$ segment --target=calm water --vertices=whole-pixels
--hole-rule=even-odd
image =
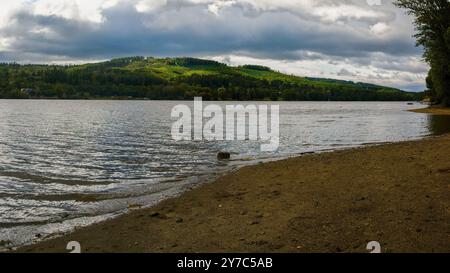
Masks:
[[[172,121],[170,117],[172,107],[181,102],[123,101],[28,101],[0,100],[0,241],[10,241],[15,244],[29,243],[37,238],[69,230],[74,226],[83,226],[113,216],[126,210],[130,204],[150,205],[166,197],[174,195],[199,182],[199,176],[263,160],[281,158],[305,152],[338,149],[366,144],[407,140],[450,131],[450,117],[436,117],[408,112],[404,110],[421,107],[417,105],[409,106],[405,103],[324,103],[306,102],[280,103],[281,115],[280,119],[281,143],[277,153],[259,153],[260,143],[243,141],[233,142],[173,142],[170,133]],[[226,163],[216,161],[216,153],[221,150],[230,151],[233,155],[234,161]]]

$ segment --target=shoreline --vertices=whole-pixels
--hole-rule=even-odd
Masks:
[[[450,153],[450,134],[421,140],[361,147],[337,151],[300,156],[277,161],[244,167],[220,177],[211,183],[203,184],[177,197],[168,199],[150,208],[135,210],[111,220],[80,229],[68,235],[20,248],[16,252],[67,252],[66,244],[71,241],[80,241],[83,252],[312,252],[366,252],[367,241],[379,240],[385,252],[449,252],[450,233],[447,228],[450,223],[450,196],[449,191],[450,165],[436,159],[443,158]]]
[[[437,115],[450,115],[450,108],[446,107],[427,107],[429,108],[424,108],[409,110],[410,112],[426,114]]]
[[[34,239],[30,242],[14,245],[8,245],[9,240],[3,241],[0,240],[0,253],[17,251],[17,250],[38,245],[44,242],[67,236],[78,230],[86,228],[90,226],[104,223],[138,210],[150,209],[162,202],[169,199],[175,199],[188,192],[208,184],[213,183],[220,178],[230,175],[240,170],[241,168],[257,166],[261,164],[266,164],[293,159],[298,157],[302,157],[310,155],[328,153],[362,148],[393,144],[399,142],[373,142],[363,143],[358,145],[333,149],[327,149],[287,155],[280,157],[274,157],[248,160],[244,160],[246,163],[241,162],[237,164],[232,164],[224,168],[192,177],[184,178],[184,181],[191,181],[182,186],[175,194],[170,194],[158,200],[145,205],[130,203],[127,208],[122,210],[103,215],[92,216],[95,217],[103,217],[103,219],[93,221],[89,224],[75,225],[65,231],[59,231],[47,234],[43,231],[36,230],[33,235]],[[65,221],[60,223],[52,223],[55,225],[66,225]],[[421,139],[433,137],[436,136],[426,136]],[[231,159],[229,163],[236,161],[236,159]]]
[[[127,208],[122,210],[103,215],[92,216],[94,217],[104,218],[101,220],[93,220],[90,224],[76,225],[64,231],[59,231],[47,234],[43,231],[36,230],[30,237],[32,242],[28,242],[23,244],[11,245],[9,240],[4,241],[0,239],[0,253],[12,252],[29,247],[35,246],[48,241],[67,236],[79,230],[95,225],[104,223],[138,210],[143,210],[152,208],[162,202],[169,199],[175,199],[188,192],[208,184],[213,183],[220,178],[234,173],[245,167],[253,167],[262,164],[266,164],[293,159],[299,157],[310,155],[336,152],[361,148],[393,144],[397,142],[374,142],[372,143],[364,143],[359,145],[339,148],[335,149],[329,149],[306,152],[288,155],[281,157],[274,157],[250,160],[245,163],[241,162],[237,164],[233,164],[220,170],[216,170],[196,176],[185,178],[184,181],[191,181],[184,185],[174,194],[170,194],[156,201],[152,201],[150,204],[144,205],[130,203]],[[50,223],[50,225],[65,225],[68,223],[62,222],[60,223]],[[230,163],[237,160],[235,158],[229,161]],[[436,136],[427,136],[424,138],[434,137]]]

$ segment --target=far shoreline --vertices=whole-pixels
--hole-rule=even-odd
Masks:
[[[87,98],[59,98],[45,97],[43,98],[0,98],[0,101],[14,100],[17,101],[157,101],[185,101],[189,102],[194,100],[194,98],[180,99],[160,99],[138,98],[115,98],[111,97]],[[419,104],[419,101],[403,100],[272,100],[268,99],[258,100],[210,100],[203,97],[203,101],[210,102],[270,102],[274,103],[279,102],[304,102],[331,103],[329,102],[338,103],[353,103],[351,102],[368,103],[412,103]]]

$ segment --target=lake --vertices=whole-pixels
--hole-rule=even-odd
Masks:
[[[276,102],[280,107],[280,147],[276,152],[262,153],[258,141],[235,141],[223,142],[191,141],[175,142],[171,136],[171,111],[174,106],[181,103],[193,106],[191,102],[145,101],[98,101],[0,100],[0,241],[21,245],[53,235],[69,231],[76,226],[85,226],[126,212],[129,206],[141,205],[148,206],[179,193],[223,172],[240,166],[298,155],[302,153],[340,149],[370,144],[411,140],[450,132],[450,117],[411,113],[405,110],[419,108],[420,104],[410,105],[404,102]],[[220,150],[232,153],[232,161],[217,161],[216,155]],[[219,105],[248,103],[218,102]]]

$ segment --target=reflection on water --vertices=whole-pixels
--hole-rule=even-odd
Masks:
[[[441,135],[450,132],[450,116],[438,115],[428,115],[429,129],[432,135]]]
[[[405,111],[419,106],[409,106],[405,103],[329,102],[280,102],[280,141],[280,149],[274,153],[260,153],[260,143],[256,141],[210,142],[174,142],[171,138],[171,109],[181,102],[125,101],[27,101],[0,100],[0,241],[7,240],[17,243],[25,243],[33,239],[35,234],[49,234],[81,225],[86,225],[127,209],[130,204],[140,204],[147,205],[176,194],[195,183],[198,176],[261,160],[281,158],[305,152],[352,147],[368,143],[378,143],[416,139],[432,134],[439,134],[450,131],[449,117],[429,116]],[[234,160],[229,163],[217,162],[216,153],[222,150],[231,152]],[[220,102],[223,107],[231,102]]]

